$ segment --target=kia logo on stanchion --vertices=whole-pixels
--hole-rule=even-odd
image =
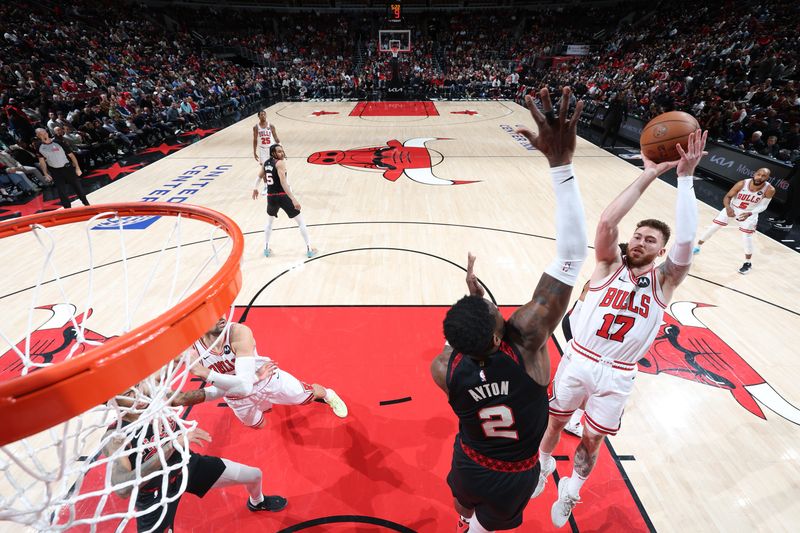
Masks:
[[[721,156],[717,155],[713,155],[709,158],[711,162],[727,168],[731,168],[735,165],[733,160],[728,160]]]

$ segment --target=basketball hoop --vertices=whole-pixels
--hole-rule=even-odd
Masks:
[[[5,247],[26,252],[40,247],[44,256],[39,274],[32,264],[26,271],[35,282],[17,292],[1,295],[5,319],[28,316],[27,327],[11,322],[8,334],[0,324],[0,337],[9,345],[0,367],[0,518],[48,530],[57,530],[114,519],[126,522],[148,511],[133,509],[134,505],[112,506],[108,496],[119,489],[105,473],[107,466],[120,457],[170,444],[181,460],[144,475],[135,463],[136,480],[127,481],[136,496],[139,484],[161,474],[168,477],[178,470],[185,472],[179,494],[164,494],[150,510],[163,508],[185,491],[188,436],[197,424],[180,419],[181,408],[170,407],[170,397],[189,380],[185,349],[231,308],[242,284],[240,266],[244,240],[240,229],[231,218],[204,207],[167,203],[120,203],[53,211],[0,222],[0,236]],[[71,350],[59,360],[51,361],[32,350],[45,325],[34,326],[33,316],[45,309],[61,316],[57,333],[70,338]],[[146,220],[161,231],[156,236],[168,235],[157,254],[151,237],[126,227],[130,221]],[[116,298],[93,301],[95,278],[105,277],[125,286],[108,288]],[[95,303],[109,316],[101,336],[86,327]],[[79,300],[69,295],[77,287],[86,289],[83,313],[69,302],[52,305],[58,298]],[[76,240],[66,238],[82,228],[89,242],[85,254],[76,249]],[[143,428],[156,427],[164,433],[149,442],[141,437]],[[122,446],[109,458],[100,454],[111,438]],[[29,312],[13,306],[31,293]],[[126,250],[137,243],[146,250],[129,258]],[[121,416],[130,416],[135,408],[135,421],[122,428]],[[163,264],[174,257],[172,276],[161,275],[167,268]],[[122,393],[129,394],[131,405],[119,404]],[[117,242],[121,253],[116,259],[110,256]],[[122,319],[122,325],[117,332],[108,325]],[[195,248],[207,242],[206,257]],[[168,287],[154,288],[160,281],[171,281]],[[191,254],[181,255],[182,248],[191,246]],[[58,246],[67,241],[70,248],[65,251]],[[95,265],[95,253],[105,261]],[[118,315],[106,310],[119,307]],[[29,282],[15,278],[23,287]],[[193,240],[184,244],[182,235]]]
[[[398,40],[390,40],[389,45],[389,49],[391,53],[393,58],[398,58],[398,55],[400,51],[400,41]]]

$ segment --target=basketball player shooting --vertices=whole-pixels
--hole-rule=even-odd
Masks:
[[[550,474],[555,470],[555,461],[551,454],[559,441],[560,433],[575,410],[584,404],[586,422],[581,441],[575,453],[573,474],[558,481],[558,498],[551,510],[551,518],[555,527],[562,527],[567,521],[574,507],[580,500],[579,491],[595,465],[600,445],[604,437],[618,433],[625,404],[632,391],[637,369],[636,364],[652,344],[662,322],[663,313],[675,290],[688,274],[697,224],[697,208],[693,185],[693,173],[704,154],[707,133],[698,130],[690,135],[686,152],[678,144],[679,160],[655,164],[643,155],[645,167],[641,175],[616,198],[602,213],[595,237],[596,266],[591,276],[587,294],[573,325],[573,336],[558,367],[554,381],[548,428],[540,447],[541,475],[533,497],[540,495]],[[662,221],[650,219],[640,221],[627,245],[624,258],[618,245],[619,224],[652,182],[669,169],[677,167],[678,177],[675,232],[676,240],[664,262],[655,267],[656,258],[664,256],[671,229]]]
[[[148,406],[140,401],[143,395],[139,384],[113,400],[121,409],[120,423],[110,427],[102,440],[105,444],[103,450],[104,455],[115,459],[110,463],[111,473],[110,480],[118,497],[129,498],[135,493],[135,507],[137,511],[153,510],[136,517],[137,531],[158,533],[171,531],[181,497],[163,506],[158,505],[164,498],[177,496],[182,484],[182,469],[168,469],[182,461],[182,454],[176,452],[173,436],[176,428],[163,428],[156,434],[155,428],[164,423],[160,419],[136,427],[128,434],[123,428],[136,425],[141,412]],[[224,458],[203,455],[191,451],[187,467],[186,492],[202,497],[211,489],[244,484],[249,494],[247,507],[251,512],[266,511],[280,511],[286,507],[288,501],[279,495],[265,496],[262,491],[262,471],[258,468],[235,462]],[[202,395],[198,391],[176,392],[172,404],[177,405],[191,405],[202,401]],[[200,446],[212,440],[210,434],[196,426],[187,436],[190,444]],[[166,486],[163,479],[167,475]]]
[[[197,360],[190,368],[190,372],[210,384],[203,389],[203,401],[209,401],[224,397],[227,404],[244,425],[257,429],[262,428],[265,422],[264,414],[272,410],[272,405],[304,405],[316,400],[322,401],[330,406],[336,416],[343,418],[348,414],[347,407],[335,391],[315,383],[310,385],[300,381],[291,374],[281,369],[268,357],[261,356],[257,353],[255,339],[250,328],[244,324],[234,323],[227,324],[227,318],[223,317],[192,346]]]
[[[540,91],[544,112],[537,109],[531,97],[526,97],[526,103],[538,128],[538,135],[524,128],[518,130],[547,158],[556,198],[556,258],[542,274],[530,302],[521,307],[506,322],[493,302],[483,298],[483,290],[473,272],[474,256],[468,256],[467,282],[469,293],[448,310],[443,326],[448,343],[431,364],[432,380],[447,394],[449,403],[459,419],[459,431],[455,438],[451,470],[447,478],[459,514],[458,531],[483,532],[517,528],[521,523],[524,510],[539,476],[538,447],[547,425],[547,387],[550,380],[550,366],[546,343],[566,311],[571,292],[587,253],[587,243],[584,211],[572,164],[576,141],[576,128],[584,103],[579,101],[570,120],[567,113],[571,90],[564,87],[558,117],[553,108],[547,88]]]

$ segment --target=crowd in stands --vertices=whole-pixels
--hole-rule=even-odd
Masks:
[[[0,20],[4,21],[0,44],[0,142],[5,163],[0,162],[0,195],[7,199],[37,192],[44,184],[33,172],[26,175],[33,180],[33,187],[21,186],[17,172],[9,170],[39,165],[34,129],[45,128],[58,140],[72,146],[84,170],[170,138],[246,105],[266,98],[269,93],[262,73],[256,67],[245,67],[201,53],[191,35],[170,32],[162,25],[142,16],[139,8],[131,4],[89,1],[50,6],[38,3],[18,2],[0,4]]]
[[[773,0],[759,4],[717,0],[700,5],[684,0],[656,5],[636,1],[613,8],[576,6],[540,11],[509,10],[443,11],[408,15],[405,26],[411,30],[412,50],[393,62],[390,54],[379,52],[377,38],[382,19],[373,12],[330,13],[237,11],[229,8],[149,7],[107,0],[83,0],[65,5],[23,1],[0,4],[0,17],[4,22],[0,46],[0,145],[23,166],[32,166],[34,129],[41,126],[71,145],[88,168],[212,120],[243,105],[265,99],[378,98],[397,74],[414,98],[518,98],[543,85],[572,85],[577,95],[601,107],[620,95],[628,113],[645,119],[673,109],[691,112],[716,140],[783,160],[795,160],[800,156],[798,62],[800,55],[800,4],[791,0]],[[584,55],[566,55],[568,44],[585,45]]]

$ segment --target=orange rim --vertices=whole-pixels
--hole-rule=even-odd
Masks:
[[[3,429],[0,439],[0,446],[16,441],[54,426],[78,415],[120,393],[166,364],[198,338],[227,311],[241,289],[242,281],[240,262],[244,246],[244,238],[237,224],[230,218],[213,210],[193,205],[162,203],[113,203],[47,212],[10,220],[0,223],[0,238],[31,231],[33,224],[49,227],[84,221],[100,213],[112,211],[121,216],[182,216],[218,226],[233,239],[230,255],[217,273],[202,286],[168,311],[123,335],[109,340],[100,346],[90,348],[80,356],[0,383],[0,425]]]

